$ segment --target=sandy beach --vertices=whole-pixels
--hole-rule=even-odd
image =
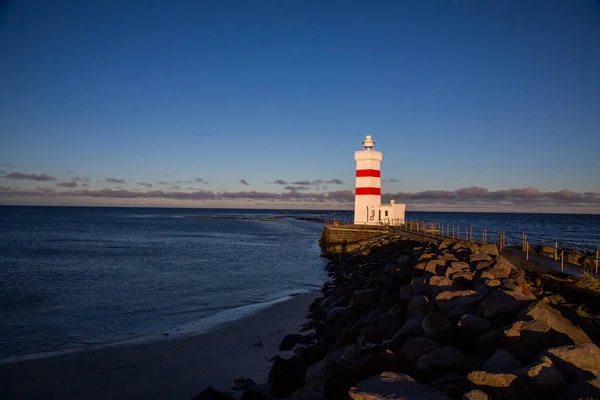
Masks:
[[[190,399],[208,386],[230,391],[235,379],[244,376],[254,379],[258,384],[266,382],[271,363],[268,361],[276,354],[289,354],[278,350],[279,343],[286,334],[298,332],[301,324],[305,322],[308,304],[319,295],[313,293],[303,293],[238,320],[226,323],[209,332],[191,336],[136,345],[115,346],[30,360],[17,363],[0,365],[0,399],[27,399],[40,397],[62,399]]]

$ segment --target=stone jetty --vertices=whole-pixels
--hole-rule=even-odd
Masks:
[[[350,252],[337,255],[330,253],[329,279],[322,288],[322,296],[311,304],[303,333],[287,335],[280,349],[293,349],[294,355],[288,358],[274,356],[267,387],[250,387],[241,395],[242,399],[288,398],[293,399],[353,399],[357,400],[396,399],[587,399],[600,398],[600,350],[592,338],[598,338],[594,325],[577,325],[563,314],[559,305],[566,301],[559,294],[544,292],[539,279],[532,279],[500,254],[497,247],[490,244],[480,245],[466,241],[418,241],[399,235],[389,235],[362,242]],[[227,394],[204,391],[196,399],[232,398]]]

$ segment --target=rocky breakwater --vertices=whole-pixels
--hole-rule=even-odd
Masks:
[[[359,249],[330,263],[330,278],[322,289],[323,297],[316,299],[310,307],[306,329],[315,331],[305,335],[288,335],[285,346],[295,351],[290,358],[275,357],[269,376],[270,390],[261,392],[261,398],[320,399],[559,399],[600,398],[600,350],[580,328],[574,325],[549,303],[535,297],[538,289],[527,284],[524,273],[499,254],[495,246],[463,242],[419,243],[396,235],[363,243]]]

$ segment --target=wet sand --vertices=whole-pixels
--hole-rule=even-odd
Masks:
[[[318,295],[313,293],[303,293],[238,320],[226,323],[209,332],[197,335],[136,345],[115,346],[30,360],[17,363],[0,365],[0,399],[54,398],[64,399],[190,399],[208,386],[230,391],[234,380],[243,376],[254,379],[258,383],[266,383],[271,364],[269,360],[276,354],[290,354],[278,350],[279,343],[287,333],[297,333],[304,322],[308,306]]]

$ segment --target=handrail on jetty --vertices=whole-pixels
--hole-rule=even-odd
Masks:
[[[500,231],[496,232],[485,227],[477,226],[464,226],[428,221],[408,221],[401,223],[399,219],[383,219],[376,225],[353,225],[352,218],[328,219],[324,221],[325,226],[353,228],[362,227],[370,229],[384,229],[388,231],[400,230],[438,238],[446,238],[456,240],[467,240],[482,244],[490,243],[498,245],[501,252],[505,248],[511,248],[525,253],[525,257],[528,262],[531,254],[537,254],[561,263],[561,271],[564,271],[565,262],[580,268],[587,272],[594,270],[597,277],[600,267],[600,249],[592,245],[586,245],[576,244],[564,241],[551,240],[541,235],[520,232]]]
[[[563,241],[550,240],[540,235],[506,231],[493,232],[484,227],[464,226],[424,221],[408,221],[399,227],[400,229],[439,238],[445,238],[471,241],[482,244],[490,243],[498,245],[501,252],[504,247],[518,249],[524,253],[528,262],[530,253],[537,253],[548,258],[561,262],[561,270],[564,270],[564,262],[569,263],[588,271],[595,270],[595,275],[599,273],[600,259],[600,249],[592,245],[581,245]]]

